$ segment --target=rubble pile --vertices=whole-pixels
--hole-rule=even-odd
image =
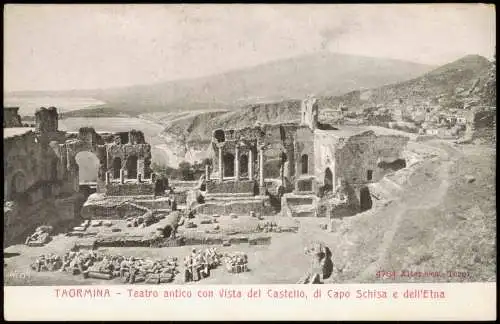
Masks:
[[[268,221],[264,221],[266,222],[262,222],[257,225],[257,230],[263,232],[276,232],[278,233],[282,231],[280,227],[275,223],[277,222]]]
[[[25,244],[29,246],[42,246],[47,243],[51,240],[50,233],[52,232],[53,228],[50,226],[39,226],[35,231],[35,232],[26,238]]]
[[[239,273],[248,271],[248,258],[246,254],[242,252],[236,252],[232,253],[228,253],[223,256],[223,261],[225,265],[226,270],[230,273]]]
[[[90,278],[110,280],[118,277],[124,283],[133,283],[144,282],[149,284],[170,283],[178,272],[177,267],[177,259],[174,257],[168,257],[162,260],[158,259],[137,258],[118,255],[112,256],[103,254],[95,251],[81,252],[75,252],[71,251],[66,253],[63,257],[54,254],[44,255],[40,255],[30,267],[36,271],[51,271],[68,272],[74,275],[81,275],[85,278]]]
[[[208,248],[200,252],[199,250],[193,249],[191,254],[185,257],[184,261],[185,271],[184,281],[187,282],[194,281],[198,281],[209,276],[210,276],[210,271],[216,268],[221,264],[222,256],[215,248]]]
[[[153,214],[149,213],[145,213],[147,214],[135,217],[131,217],[126,219],[127,223],[127,227],[136,227],[143,228],[155,223],[156,223],[163,217],[155,217]]]

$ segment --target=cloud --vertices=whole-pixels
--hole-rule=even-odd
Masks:
[[[321,44],[321,49],[324,50],[328,49],[329,45],[333,43],[334,41],[338,40],[344,36],[355,30],[359,30],[359,24],[355,23],[346,22],[342,22],[339,26],[325,28],[320,31],[320,35],[322,39]]]

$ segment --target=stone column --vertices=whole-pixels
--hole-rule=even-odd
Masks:
[[[234,168],[235,181],[239,181],[239,147],[236,143],[235,150]]]
[[[253,152],[251,147],[248,154],[248,176],[250,181],[253,180]]]
[[[141,173],[137,173],[137,183],[141,183],[142,179],[142,174]]]
[[[262,145],[259,149],[259,183],[260,195],[264,195],[265,194],[265,190],[264,171],[264,148]]]
[[[207,164],[205,164],[205,180],[208,181],[210,180],[209,167],[209,165]]]
[[[109,184],[110,182],[110,176],[109,172],[106,172],[105,175],[105,184]]]
[[[120,184],[124,184],[124,179],[125,181],[124,176],[124,169],[122,169],[124,168],[120,169]]]
[[[222,151],[223,147],[222,145],[218,145],[218,160],[219,178],[219,182],[222,182],[223,180],[223,166]]]

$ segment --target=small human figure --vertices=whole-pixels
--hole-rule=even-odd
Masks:
[[[186,256],[184,260],[185,272],[184,280],[185,282],[189,282],[193,280],[192,267],[192,259],[190,256]]]

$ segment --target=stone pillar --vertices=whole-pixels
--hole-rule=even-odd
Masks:
[[[105,172],[105,184],[109,184],[110,182],[110,176],[109,172]]]
[[[221,145],[219,146],[218,147],[218,160],[219,178],[219,182],[222,182],[223,180],[223,165],[222,152],[223,146]]]
[[[141,173],[137,173],[137,183],[141,183],[142,179],[142,174]]]
[[[236,144],[235,151],[234,167],[235,181],[239,181],[239,146],[237,145]]]
[[[253,152],[251,147],[248,154],[248,176],[250,181],[253,180]]]
[[[210,180],[209,167],[209,165],[207,164],[205,164],[205,180],[208,181]]]
[[[124,168],[120,169],[120,184],[124,184],[124,169],[122,169]]]

